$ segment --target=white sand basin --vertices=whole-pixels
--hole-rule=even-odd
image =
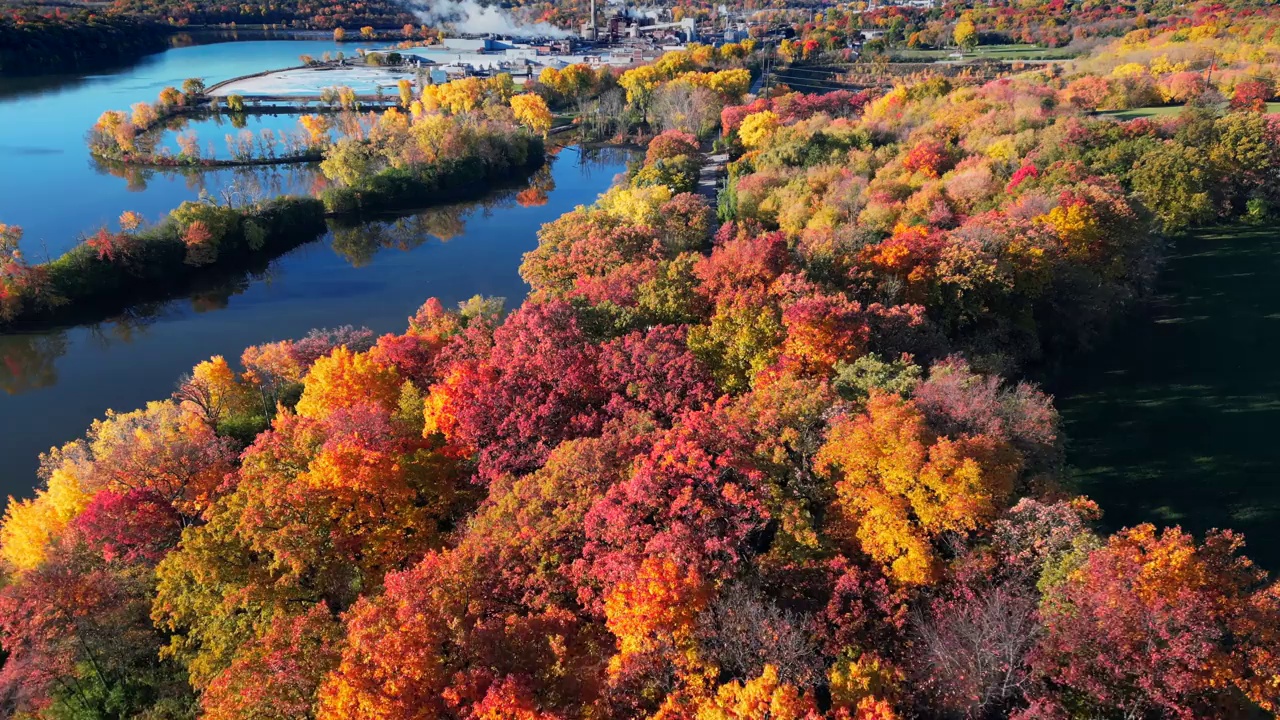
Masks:
[[[317,96],[323,89],[339,86],[349,86],[359,94],[375,94],[380,87],[387,95],[396,93],[399,79],[415,80],[415,70],[374,66],[357,65],[353,66],[290,69],[242,79],[227,84],[210,91],[211,95],[224,97],[230,95],[255,96]]]
[[[386,94],[395,94],[398,79],[414,80],[417,74],[415,69],[364,65],[361,57],[348,58],[348,65],[338,67],[330,66],[282,70],[234,81],[210,91],[210,95],[225,97],[229,95],[290,97],[319,95],[322,90],[337,86],[349,86],[361,95],[374,94],[380,87]],[[424,69],[463,71],[509,72],[518,85],[531,76],[536,77],[542,68],[549,66],[560,68],[570,64],[588,62],[625,67],[634,61],[629,53],[615,55],[607,53],[590,58],[585,55],[554,55],[526,56],[508,55],[502,52],[475,52],[420,47],[394,51],[406,56],[415,56],[427,61]],[[444,81],[441,74],[436,81]]]

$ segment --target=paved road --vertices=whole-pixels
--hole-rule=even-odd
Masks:
[[[728,153],[704,155],[703,163],[701,169],[697,189],[698,194],[706,198],[714,209],[716,205],[718,193],[725,175],[725,165],[729,159]]]

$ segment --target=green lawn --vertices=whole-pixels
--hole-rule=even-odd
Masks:
[[[1131,120],[1139,118],[1153,118],[1177,115],[1182,111],[1183,106],[1155,106],[1119,111],[1111,111],[1099,113],[1100,116],[1110,117],[1121,120]],[[1280,113],[1280,102],[1271,102],[1267,104],[1267,113]]]
[[[1141,118],[1153,118],[1177,115],[1183,110],[1183,106],[1155,106],[1119,111],[1110,111],[1098,113],[1100,116],[1109,117],[1121,120],[1131,120]]]
[[[1065,59],[1074,57],[1079,53],[1063,48],[1045,48],[1027,44],[1011,44],[1007,45],[980,46],[972,51],[965,52],[962,58],[951,58],[956,49],[920,50],[909,49],[892,52],[894,60],[910,62],[957,59],[962,60],[984,59],[1010,61],[1025,60],[1042,60]]]
[[[1068,459],[1078,491],[1096,500],[1104,511],[1103,524],[1113,529],[1143,522],[1178,525],[1199,535],[1214,527],[1241,530],[1249,542],[1245,552],[1270,570],[1280,570],[1280,400],[1280,377],[1274,366],[1280,340],[1280,226],[1211,228],[1174,240],[1153,300],[1088,354],[1071,360],[1051,388],[1062,416]]]

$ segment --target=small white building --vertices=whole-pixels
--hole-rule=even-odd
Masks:
[[[482,52],[494,49],[494,41],[488,38],[459,38],[447,37],[442,39],[440,47],[451,51],[462,52]]]

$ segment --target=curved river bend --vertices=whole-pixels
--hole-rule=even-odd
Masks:
[[[514,190],[500,191],[477,203],[449,206],[369,224],[293,250],[251,275],[215,281],[186,298],[136,309],[127,316],[98,325],[0,336],[0,505],[6,495],[30,496],[40,453],[82,435],[90,422],[110,408],[126,412],[169,395],[178,377],[196,363],[218,353],[234,360],[247,345],[304,335],[314,327],[367,326],[378,332],[402,331],[414,310],[431,295],[450,305],[478,293],[506,297],[509,305],[520,303],[528,289],[516,272],[523,254],[536,246],[536,229],[578,205],[590,203],[625,169],[628,153],[566,148],[534,182],[546,192],[532,202],[517,203]],[[200,45],[170,50],[112,74],[0,80],[0,157],[11,169],[0,178],[0,222],[24,226],[23,250],[34,259],[60,253],[103,224],[114,224],[121,211],[131,209],[154,219],[203,190],[219,196],[228,187],[265,193],[306,192],[316,176],[310,168],[270,168],[250,173],[222,170],[183,176],[158,173],[126,178],[110,175],[89,159],[83,134],[102,111],[154,99],[161,88],[198,74],[210,82],[263,69],[296,64],[299,55],[341,51],[353,56],[355,46],[324,41],[273,40]]]
[[[521,254],[535,246],[538,225],[596,197],[626,165],[621,153],[590,159],[571,148],[553,162],[546,205],[522,208],[506,193],[479,205],[443,208],[296,249],[253,277],[228,280],[184,299],[145,309],[113,323],[0,338],[0,494],[29,495],[39,452],[77,437],[107,408],[128,410],[169,394],[178,375],[214,353],[234,357],[247,345],[304,334],[313,327],[364,324],[379,332],[403,329],[408,315],[429,295],[451,304],[477,293],[505,296],[514,304],[526,293],[516,271]],[[1280,276],[1280,232],[1272,229],[1203,234],[1180,241],[1166,267],[1156,302],[1089,357],[1079,359],[1054,385],[1079,489],[1099,501],[1112,528],[1146,521],[1180,525],[1199,534],[1213,527],[1233,527],[1249,537],[1248,553],[1269,567],[1280,567],[1280,444],[1272,437],[1280,419],[1280,390],[1273,370],[1280,302],[1273,289]],[[0,221],[25,226],[24,250],[33,258],[59,253],[127,208],[154,218],[198,194],[307,192],[316,178],[312,168],[209,171],[190,176],[141,173],[119,178],[90,161],[82,138],[103,109],[123,109],[193,75],[216,81],[339,51],[353,56],[358,46],[322,40],[265,40],[177,47],[110,74],[0,80],[0,158],[11,170],[0,177]],[[200,140],[221,146],[224,128]]]
[[[54,75],[0,80],[0,161],[9,170],[0,176],[0,222],[24,227],[23,249],[34,259],[58,255],[76,244],[79,235],[116,222],[122,210],[135,210],[153,221],[184,200],[195,199],[203,189],[218,197],[227,187],[261,184],[265,190],[306,192],[312,173],[300,179],[287,174],[249,178],[230,169],[191,175],[148,173],[144,182],[136,174],[131,181],[113,175],[89,157],[84,136],[102,112],[112,109],[128,111],[133,102],[154,102],[163,87],[179,87],[184,79],[197,75],[210,82],[266,69],[299,64],[298,55],[341,51],[354,56],[355,45],[313,40],[263,40],[186,46],[143,58],[139,63],[107,74]],[[223,147],[225,130],[201,139]]]
[[[109,408],[126,411],[169,395],[178,377],[198,362],[218,353],[233,361],[247,345],[304,335],[314,327],[367,326],[378,332],[404,331],[408,318],[427,297],[436,296],[448,306],[478,294],[506,297],[509,306],[520,303],[528,289],[516,272],[523,254],[536,246],[536,229],[581,204],[591,203],[625,167],[626,153],[613,152],[594,159],[571,147],[553,159],[550,174],[555,184],[543,205],[524,207],[515,202],[513,191],[501,192],[483,202],[441,207],[325,237],[322,242],[301,246],[277,259],[256,275],[217,283],[189,297],[134,311],[130,316],[96,326],[0,336],[0,437],[0,494],[27,495],[31,490],[39,452],[82,435],[89,423]]]

